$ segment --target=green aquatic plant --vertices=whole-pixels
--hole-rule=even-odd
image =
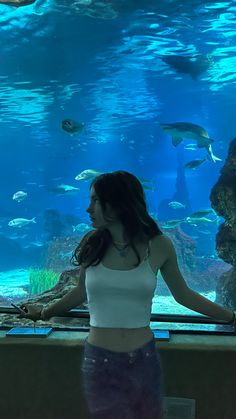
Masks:
[[[58,275],[53,271],[52,270],[40,269],[31,268],[29,271],[29,280],[30,294],[38,294],[50,289],[57,283],[58,279]]]

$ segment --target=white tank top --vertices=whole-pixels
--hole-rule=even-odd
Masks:
[[[105,267],[101,262],[96,266],[91,266],[86,269],[85,285],[87,293],[88,307],[90,315],[90,325],[96,327],[119,328],[138,328],[150,325],[152,302],[157,283],[157,279],[150,265],[148,257],[150,252],[150,239],[145,258],[137,267],[130,270],[115,270]]]

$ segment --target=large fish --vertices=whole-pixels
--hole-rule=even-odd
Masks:
[[[81,189],[70,185],[62,184],[59,185],[52,188],[48,188],[49,191],[56,194],[60,195],[64,194],[68,194],[75,193]]]
[[[210,138],[206,130],[202,127],[196,124],[191,123],[187,122],[178,122],[174,123],[159,124],[164,131],[164,132],[172,136],[172,143],[175,147],[182,142],[183,138],[191,139],[196,141],[198,148],[205,148],[209,154],[213,162],[220,161],[223,160],[213,155],[212,144],[214,140]]]
[[[209,69],[213,64],[213,60],[211,56],[207,55],[199,55],[192,57],[177,55],[166,55],[161,57],[162,61],[166,63],[178,73],[187,74],[191,76],[193,80],[197,80],[200,75]]]

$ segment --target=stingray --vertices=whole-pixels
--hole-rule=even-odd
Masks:
[[[209,69],[213,62],[209,55],[199,55],[192,57],[183,56],[177,55],[166,55],[161,57],[162,61],[166,63],[178,73],[187,74],[191,76],[193,80],[197,80],[200,75],[205,72]]]
[[[76,133],[80,133],[84,130],[85,126],[85,123],[76,121],[71,119],[66,119],[61,122],[61,128],[68,133],[72,135]]]

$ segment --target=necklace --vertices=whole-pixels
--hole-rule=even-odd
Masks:
[[[121,257],[126,257],[128,252],[129,243],[127,244],[124,243],[118,242],[113,241],[113,244],[114,246],[118,251]],[[121,246],[121,244],[125,244],[125,246],[123,246],[120,250],[119,247],[115,244],[118,244],[119,243]]]

